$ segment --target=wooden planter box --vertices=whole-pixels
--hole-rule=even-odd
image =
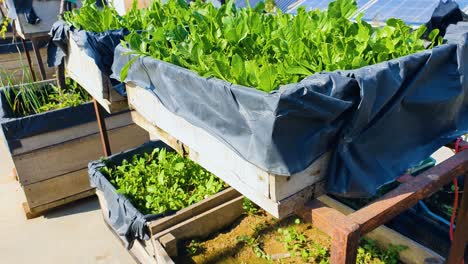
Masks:
[[[243,212],[243,196],[233,188],[228,188],[201,201],[188,207],[179,210],[175,214],[151,221],[146,222],[146,226],[150,234],[150,240],[145,241],[137,239],[129,251],[139,263],[174,263],[170,257],[177,256],[177,241],[194,238],[203,238],[233,223]],[[103,191],[97,188],[96,191],[103,215],[103,219],[113,233],[118,237],[117,232],[112,228],[110,224],[108,203]],[[110,183],[102,174],[99,181],[106,181],[106,185]],[[111,187],[112,193],[117,195],[115,188]],[[111,158],[117,156],[122,154],[112,155]]]
[[[72,36],[69,36],[68,53],[65,59],[65,67],[69,76],[83,87],[107,112],[112,113],[124,110],[128,108],[127,99],[116,92],[113,88],[110,79],[100,71],[94,60],[86,54],[86,52],[77,45]]]
[[[103,155],[98,126],[95,120],[94,108],[92,103],[87,103],[77,107],[67,108],[29,116],[17,118],[5,116],[1,120],[0,147],[0,156],[13,160],[14,172],[23,189],[26,197],[24,208],[28,218],[33,217],[47,210],[94,194],[94,189],[90,187],[87,171],[87,163],[91,160],[98,159]],[[112,151],[121,151],[141,144],[149,139],[148,133],[133,124],[128,111],[112,115],[106,118],[107,127]],[[8,107],[2,99],[2,109]]]
[[[212,135],[171,112],[149,91],[129,83],[127,83],[127,91],[129,106],[132,110],[133,121],[151,134],[155,135],[178,152],[188,156],[188,157],[216,175],[275,217],[283,218],[293,213],[296,206],[303,206],[304,202],[318,196],[324,192],[323,179],[329,158],[329,153],[323,155],[306,169],[289,177],[271,174],[248,162]]]

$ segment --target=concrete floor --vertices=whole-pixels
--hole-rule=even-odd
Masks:
[[[30,220],[26,220],[21,204],[25,200],[24,195],[17,181],[6,181],[0,183],[0,263],[17,264],[29,263],[42,264],[66,264],[86,264],[103,263],[130,264],[135,262],[125,249],[104,224],[98,202],[96,197],[91,197],[51,211],[43,216]]]

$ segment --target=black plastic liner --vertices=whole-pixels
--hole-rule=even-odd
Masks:
[[[215,78],[204,78],[189,70],[148,57],[139,57],[130,68],[126,82],[132,82],[150,91],[170,111],[182,117],[193,125],[200,127],[224,143],[247,161],[270,173],[279,175],[290,176],[307,168],[310,164],[327,151],[333,151],[327,175],[327,192],[349,197],[370,197],[384,184],[393,181],[409,167],[414,166],[443,145],[468,132],[467,62],[468,62],[467,33],[458,33],[450,43],[404,57],[354,70],[316,73],[295,84],[284,85],[274,92],[266,93],[255,89],[232,84]],[[114,54],[113,75],[117,80],[124,65],[137,55],[127,54],[129,50],[119,45]],[[453,27],[447,34],[453,34]]]
[[[91,122],[95,122],[96,118],[93,103],[85,103],[76,107],[69,107],[37,114],[21,117],[14,114],[5,96],[3,88],[0,92],[0,122],[1,130],[8,146],[12,150],[21,147],[21,139],[41,134],[72,127]],[[112,115],[105,113],[104,118]]]
[[[138,211],[124,195],[118,193],[116,189],[100,171],[101,167],[116,165],[120,165],[124,159],[130,160],[134,155],[139,154],[150,153],[156,148],[165,148],[169,151],[173,150],[161,141],[152,141],[133,149],[110,156],[104,161],[94,161],[89,163],[88,170],[91,186],[96,188],[102,192],[107,205],[107,211],[103,212],[109,220],[108,223],[115,231],[127,248],[131,248],[135,239],[146,240],[150,240],[150,233],[146,223],[174,213],[174,211],[170,211],[165,213],[144,215]]]
[[[60,20],[54,23],[49,34],[51,38],[49,42],[47,51],[48,59],[47,57],[48,66],[52,67],[60,65],[68,52],[68,41],[71,36],[76,43],[87,55],[93,59],[100,70],[103,74],[109,77],[112,73],[111,68],[113,61],[114,48],[120,43],[129,32],[127,29],[112,30],[100,33],[95,33],[76,29],[65,22]],[[121,83],[111,78],[112,84],[120,95],[126,96],[124,88],[123,90],[120,84]]]

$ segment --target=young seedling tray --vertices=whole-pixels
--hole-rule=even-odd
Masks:
[[[228,188],[201,201],[190,206],[177,211],[173,214],[154,220],[148,220],[145,224],[144,228],[149,236],[149,240],[145,240],[137,238],[129,250],[133,257],[140,263],[174,263],[170,257],[178,255],[177,246],[179,240],[186,239],[205,237],[233,223],[243,212],[242,204],[243,198],[240,193],[232,188]],[[142,216],[140,212],[123,196],[117,193],[115,188],[99,170],[105,164],[101,161],[90,162],[89,171],[92,183],[96,183],[96,193],[98,197],[104,221],[110,229],[119,239],[122,243],[127,244],[119,233],[124,232],[113,223],[121,223],[133,218],[125,213],[130,212],[137,211],[137,214]],[[128,159],[135,154],[140,154],[149,152],[156,147],[171,149],[160,141],[151,141],[137,148],[110,156],[107,160],[116,165],[121,163],[123,159]],[[125,212],[121,211],[110,211],[110,209],[114,210],[116,208],[108,205],[117,203],[125,205]]]
[[[323,155],[304,170],[289,177],[269,173],[247,161],[215,137],[206,131],[194,125],[170,111],[148,90],[127,82],[127,92],[130,108],[134,110],[132,114],[133,121],[151,134],[157,135],[163,141],[177,151],[185,155],[219,177],[275,217],[283,218],[292,213],[297,205],[302,206],[304,202],[309,200],[323,193],[323,183],[325,170],[329,159],[329,152]]]
[[[119,94],[113,87],[109,77],[102,73],[92,58],[86,54],[85,50],[79,47],[71,35],[70,35],[68,45],[68,53],[65,60],[65,67],[69,76],[83,87],[107,112],[112,113],[118,112],[128,108],[127,99]]]
[[[71,107],[23,117],[14,117],[2,91],[0,103],[0,116],[1,139],[0,158],[12,161],[7,169],[12,172],[21,185],[26,197],[26,201],[23,206],[27,217],[31,218],[37,216],[50,209],[94,194],[94,190],[90,185],[86,168],[89,161],[103,156],[98,126],[96,121],[93,103],[86,103],[76,107]],[[128,111],[106,116],[106,122],[112,151],[121,151],[138,145],[148,140],[148,133],[134,125]],[[2,166],[8,166],[7,162],[2,162]],[[49,85],[49,82],[41,82],[45,85]]]

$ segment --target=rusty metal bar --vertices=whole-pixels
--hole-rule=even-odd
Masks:
[[[463,196],[457,218],[456,223],[456,228],[454,236],[454,240],[452,241],[452,245],[450,249],[449,256],[446,263],[453,264],[458,264],[463,262],[464,254],[467,242],[468,242],[468,194],[467,196],[468,190],[468,177],[465,173]]]
[[[94,107],[97,121],[100,133],[101,141],[103,149],[104,156],[106,157],[111,155],[111,151],[107,132],[104,115],[104,111],[97,101],[93,98]]]
[[[442,187],[450,182],[454,178],[464,174],[468,167],[468,151],[464,151],[451,157],[440,164],[432,168],[417,176],[412,180],[402,184],[392,191],[386,194],[371,204],[349,215],[349,219],[361,225],[360,229],[363,234],[372,230],[413,206],[420,200],[427,197]]]

